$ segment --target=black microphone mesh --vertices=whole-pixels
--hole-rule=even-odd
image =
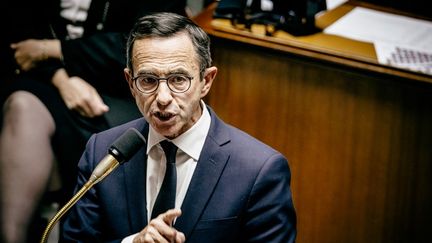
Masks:
[[[129,128],[127,131],[114,141],[109,150],[110,154],[114,156],[120,164],[129,160],[145,143],[145,139],[139,131],[134,128]]]

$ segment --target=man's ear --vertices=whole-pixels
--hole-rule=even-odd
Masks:
[[[204,85],[202,86],[201,93],[201,98],[205,97],[208,93],[217,74],[217,67],[213,66],[211,67],[210,67],[205,70],[203,79]]]
[[[135,92],[136,92],[134,88],[134,83],[133,79],[132,72],[129,68],[125,68],[124,71],[125,79],[127,80],[132,96],[135,97]]]

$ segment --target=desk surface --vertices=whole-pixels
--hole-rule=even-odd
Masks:
[[[278,150],[288,158],[292,174],[291,187],[297,214],[298,243],[347,242],[426,242],[430,237],[430,220],[432,216],[432,150],[432,87],[432,78],[377,65],[373,45],[322,34],[296,38],[285,34],[287,39],[281,40],[245,31],[233,30],[212,21],[211,9],[197,20],[213,38],[212,55],[218,74],[206,101],[223,121],[239,128]],[[350,6],[344,6],[335,10],[334,15],[319,19],[319,24],[326,25],[348,10]]]
[[[327,61],[338,64],[370,71],[422,82],[432,83],[432,76],[411,71],[379,64],[375,52],[373,44],[354,40],[338,36],[330,35],[321,32],[306,36],[297,37],[283,31],[277,31],[273,37],[266,36],[264,27],[259,25],[253,25],[251,31],[234,28],[231,24],[229,20],[219,19],[213,19],[212,15],[216,6],[214,3],[202,13],[195,18],[195,21],[206,30],[209,34],[214,36],[233,40],[295,54]],[[322,30],[350,11],[356,6],[355,3],[349,2],[323,14],[316,19],[316,26]]]

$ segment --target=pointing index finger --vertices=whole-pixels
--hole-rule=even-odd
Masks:
[[[161,216],[163,221],[167,224],[171,226],[173,225],[173,221],[178,217],[181,216],[182,213],[180,209],[171,209],[160,215]]]

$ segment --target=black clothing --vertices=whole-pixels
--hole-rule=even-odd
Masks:
[[[66,24],[71,23],[60,16],[60,1],[53,0],[41,1],[23,0],[25,1],[9,1],[5,3],[6,9],[0,23],[6,37],[0,40],[0,89],[0,104],[3,104],[8,95],[17,90],[26,90],[37,96],[45,105],[53,117],[56,125],[56,131],[52,140],[52,144],[59,166],[66,192],[70,194],[75,183],[76,176],[75,172],[77,163],[91,134],[97,132],[141,116],[130,94],[127,82],[124,77],[123,70],[126,65],[125,48],[126,36],[137,18],[147,13],[159,11],[166,11],[184,14],[186,0],[152,0],[148,1],[132,0],[92,0],[88,13],[87,20],[83,23],[84,31],[82,38],[69,39],[66,30]],[[85,118],[67,108],[56,88],[50,83],[51,77],[58,68],[64,68],[70,76],[79,76],[95,87],[105,102],[110,108],[109,112],[100,117],[94,118]],[[17,67],[13,58],[13,51],[9,48],[9,44],[30,38],[45,39],[60,39],[64,60],[48,60],[29,72],[16,75],[13,73]]]

